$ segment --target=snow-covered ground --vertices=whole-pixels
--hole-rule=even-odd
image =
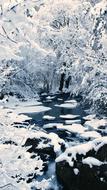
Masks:
[[[38,127],[35,126],[35,129],[37,128],[37,130],[32,129],[34,126],[28,124],[30,123],[28,122],[31,118],[21,113],[26,111],[27,114],[29,111],[29,105],[30,107],[31,108],[35,107],[35,112],[43,112],[47,110],[44,106],[37,106],[41,103],[37,102],[25,102],[19,103],[17,100],[17,106],[15,110],[14,104],[10,103],[9,105],[9,101],[7,104],[2,102],[0,108],[0,187],[4,189],[4,188],[13,190],[20,189],[26,189],[24,190],[30,189],[34,186],[41,189],[48,189],[49,183],[50,181],[51,183],[51,178],[47,180],[43,179],[40,184],[40,182],[36,180],[35,180],[30,183],[27,183],[27,179],[28,181],[30,176],[39,175],[39,176],[43,175],[43,171],[44,165],[43,167],[44,162],[37,154],[33,160],[31,157],[34,154],[32,153],[27,152],[27,148],[23,146],[28,138],[34,138],[39,139],[44,138],[49,139],[49,143],[48,146],[53,146],[56,153],[60,152],[61,143],[64,143],[64,140],[59,138],[56,134],[52,133],[48,134],[45,132],[38,130]],[[43,148],[47,145],[41,143],[38,145],[38,149]],[[14,123],[18,123],[19,127],[15,127]],[[24,125],[25,120],[27,120],[26,126],[24,129]],[[23,128],[19,128],[22,124]],[[16,110],[21,110],[20,112]],[[33,105],[31,104],[34,103]],[[34,169],[37,168],[36,170]]]
[[[54,105],[57,107],[67,108],[68,110],[68,108],[71,109],[75,108],[77,106],[77,102],[73,103],[75,102],[71,103],[70,101],[70,103],[66,103],[58,105]]]

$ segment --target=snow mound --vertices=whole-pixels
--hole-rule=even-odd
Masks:
[[[80,124],[81,122],[81,120],[65,120],[65,124],[69,125],[70,124],[76,124],[76,123]]]
[[[107,119],[99,119],[95,118],[97,119],[92,119],[88,121],[85,122],[84,126],[94,129],[97,129],[102,126],[107,126]]]
[[[56,162],[67,161],[65,162],[69,163],[69,164],[72,168],[74,164],[74,160],[78,159],[77,158],[77,154],[80,155],[85,156],[83,157],[87,158],[86,156],[89,151],[94,150],[96,152],[98,152],[99,149],[105,145],[107,145],[107,137],[103,137],[96,139],[87,143],[82,144],[74,146],[75,147],[70,147],[66,149],[64,153],[62,153],[57,159],[56,157]],[[95,160],[92,161],[95,163]],[[86,161],[90,161],[88,160],[90,159],[86,160]]]
[[[60,115],[60,118],[67,119],[74,119],[80,116],[78,115],[69,114],[65,115]]]
[[[101,136],[98,132],[94,131],[86,131],[85,133],[81,134],[81,137],[86,139],[93,138],[91,139],[96,138],[100,138]]]
[[[90,166],[91,169],[93,166],[100,166],[104,163],[102,162],[97,159],[93,157],[88,157],[82,160],[83,165],[84,164],[86,164]]]
[[[77,107],[78,103],[63,103],[65,104],[56,105],[54,106],[58,107],[70,109],[72,109],[76,107]]]
[[[48,115],[44,115],[43,118],[45,120],[54,120],[55,118],[55,117]]]
[[[78,133],[79,134],[84,133],[85,129],[81,124],[74,124],[70,125],[57,125],[57,129],[64,130],[74,133]]]

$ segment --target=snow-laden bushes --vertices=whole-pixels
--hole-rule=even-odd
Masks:
[[[75,3],[63,0],[63,4],[59,1],[55,1],[52,5],[46,7],[42,7],[40,13],[40,24],[41,30],[40,30],[38,39],[43,48],[51,48],[55,52],[57,59],[57,72],[60,76],[63,72],[65,75],[65,82],[70,75],[71,78],[69,88],[70,94],[78,95],[82,95],[84,103],[88,102],[95,109],[101,109],[99,108],[105,109],[107,105],[107,59],[106,54],[107,50],[105,45],[107,41],[107,4],[105,0],[101,1],[94,1],[90,3],[89,1],[75,1]]]
[[[2,68],[3,72],[1,71],[2,74],[0,80],[1,87],[0,90],[2,94],[7,94],[11,92],[19,96],[23,97],[30,97],[34,96],[39,91],[44,90],[49,91],[52,87],[55,82],[53,80],[53,75],[57,81],[57,77],[55,73],[55,69],[54,65],[56,64],[55,55],[52,50],[48,51],[47,49],[43,49],[37,42],[36,38],[37,32],[37,26],[38,24],[37,15],[40,7],[43,3],[43,1],[36,2],[27,0],[27,2],[23,1],[16,1],[12,2],[8,1],[1,2],[0,15],[1,19],[0,24],[0,64]],[[9,73],[8,78],[6,73],[10,68],[15,70]]]

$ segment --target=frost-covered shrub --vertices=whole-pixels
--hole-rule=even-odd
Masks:
[[[106,94],[107,88],[107,60],[106,55],[107,51],[106,47],[107,37],[107,4],[105,0],[101,1],[75,1],[75,5],[73,2],[62,1],[64,2],[56,1],[51,5],[47,7],[41,9],[40,16],[41,23],[40,24],[41,29],[39,35],[39,41],[43,48],[51,48],[55,52],[57,60],[57,72],[60,76],[63,71],[66,74],[65,81],[70,75],[71,79],[69,89],[70,93],[76,95],[81,95],[85,104],[88,100],[88,103],[98,110],[101,108],[105,109],[107,104],[107,92]],[[64,67],[63,63],[66,63],[66,68],[62,68]],[[47,9],[47,16],[45,13]]]

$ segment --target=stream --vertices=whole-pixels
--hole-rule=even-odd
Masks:
[[[51,108],[49,111],[42,112],[38,113],[30,113],[26,115],[32,118],[32,119],[30,122],[30,124],[34,124],[39,127],[42,128],[51,124],[54,126],[54,125],[59,124],[65,124],[65,119],[60,117],[62,115],[72,115],[76,116],[75,119],[66,118],[70,121],[72,120],[79,121],[80,124],[84,124],[85,121],[84,121],[83,117],[87,115],[79,103],[78,104],[77,106],[73,108],[61,107],[59,106],[62,104],[66,103],[69,105],[70,105],[69,100],[73,99],[71,98],[69,93],[64,94],[46,95],[44,95],[40,96],[40,100],[39,100],[43,105],[43,106]],[[43,175],[38,177],[37,179],[38,181],[42,181],[43,179],[47,179],[51,178],[51,190],[58,190],[63,189],[59,184],[57,181],[55,171],[55,161],[53,160],[51,160],[48,166],[48,168],[47,172]],[[67,133],[64,131],[57,130],[55,127],[47,127],[43,130],[47,131],[47,133],[53,132],[59,135],[59,137],[63,139],[67,142],[72,144],[73,145],[84,142],[83,141],[83,139],[79,138],[73,134],[69,133],[69,132]],[[47,116],[51,116],[55,119],[43,119],[44,115]],[[78,98],[76,101],[78,102]],[[68,100],[68,104],[67,102]]]
[[[62,119],[61,120],[60,115],[66,115],[68,114],[77,115],[79,116],[75,119],[81,119],[81,124],[84,123],[83,117],[87,115],[86,114],[84,110],[82,108],[80,104],[74,108],[71,109],[67,108],[55,106],[58,105],[63,104],[64,102],[68,100],[68,102],[70,98],[71,99],[69,94],[54,94],[56,95],[45,96],[47,95],[41,96],[40,97],[40,104],[42,101],[43,106],[45,106],[51,108],[51,110],[39,113],[31,113],[27,114],[28,116],[32,118],[32,125],[34,122],[37,126],[42,127],[43,127],[43,125],[50,123],[60,123],[64,124],[64,119]],[[45,115],[49,115],[56,118],[53,120],[55,121],[51,120],[44,120],[43,117]],[[49,97],[51,99],[46,99]]]
[[[101,190],[103,185],[102,175],[104,179],[104,186],[107,187],[106,182],[106,166],[105,160],[107,160],[106,150],[107,146],[107,117],[103,115],[89,114],[88,108],[82,106],[80,97],[76,98],[71,97],[69,93],[64,93],[60,94],[43,94],[38,98],[25,101],[25,100],[16,103],[16,99],[12,98],[6,104],[2,103],[1,110],[1,126],[0,124],[1,136],[0,152],[1,158],[1,166],[0,185],[5,189],[9,184],[9,188],[17,190],[21,189],[44,190],[71,190],[72,184],[74,189],[82,189],[83,190],[90,178],[92,182],[90,184],[93,188],[93,180],[95,180],[95,184],[100,182],[101,186],[100,190]],[[85,174],[83,171],[85,162],[87,165]],[[101,151],[96,153],[97,147]],[[82,177],[82,183],[81,181],[80,172]],[[79,184],[76,182],[78,177]],[[95,173],[93,178],[93,169]],[[96,184],[94,189],[97,189]]]

